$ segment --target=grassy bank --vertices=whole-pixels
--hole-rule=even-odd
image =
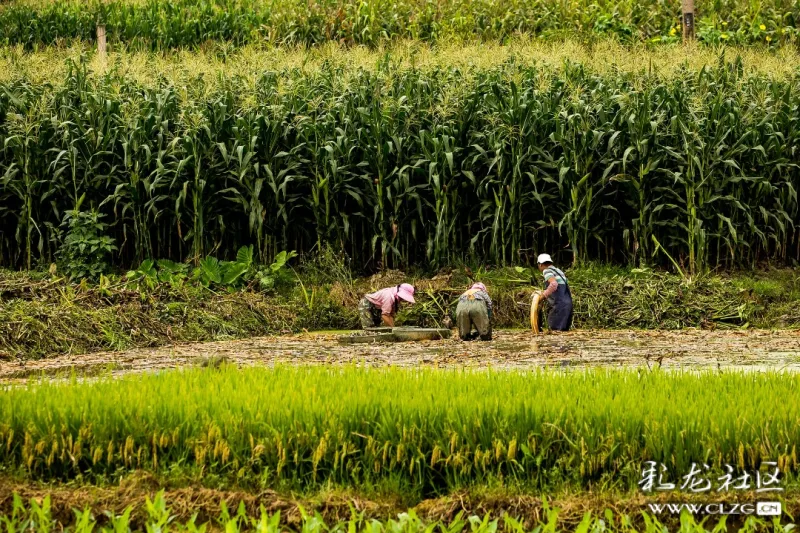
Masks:
[[[5,357],[29,359],[64,353],[78,354],[96,351],[158,346],[181,342],[217,340],[309,330],[358,328],[357,301],[366,292],[407,281],[417,284],[418,305],[402,308],[398,319],[401,324],[426,326],[439,325],[445,309],[450,309],[470,281],[460,269],[444,271],[438,276],[407,275],[393,270],[368,278],[351,278],[348,272],[328,263],[301,270],[302,287],[295,281],[270,293],[244,288],[231,291],[162,283],[148,290],[127,285],[119,278],[105,286],[90,283],[74,284],[61,277],[42,274],[0,272],[0,354]],[[726,276],[711,275],[688,282],[675,274],[604,267],[586,267],[567,270],[575,298],[575,326],[579,328],[640,328],[729,327],[784,328],[800,326],[800,273],[793,270],[770,270]],[[499,269],[475,274],[488,285],[495,304],[495,325],[502,328],[528,328],[531,286],[526,272],[521,274],[513,269]]]
[[[44,383],[6,390],[0,398],[0,466],[27,479],[110,482],[126,472],[144,470],[214,487],[308,491],[330,486],[401,495],[414,501],[475,486],[517,487],[533,493],[636,491],[646,460],[663,463],[675,479],[688,473],[692,463],[709,465],[703,474],[716,481],[729,463],[736,471],[773,471],[763,461],[776,461],[785,488],[797,487],[800,405],[796,400],[800,379],[797,375],[724,373],[678,374],[607,371],[518,373],[512,372],[290,367],[240,369],[223,365],[218,369],[198,369],[78,383]]]

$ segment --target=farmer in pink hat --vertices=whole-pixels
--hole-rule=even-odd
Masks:
[[[393,287],[388,287],[366,295],[361,300],[358,307],[362,328],[377,327],[382,324],[390,327],[394,327],[394,318],[398,310],[400,301],[402,300],[411,303],[415,303],[414,296],[415,288],[407,282]]]
[[[473,340],[479,337],[482,340],[487,341],[492,339],[492,301],[483,283],[476,282],[465,292],[460,297],[456,309],[456,322],[461,340]],[[476,332],[472,331],[474,326]]]

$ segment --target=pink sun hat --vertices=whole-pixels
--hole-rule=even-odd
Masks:
[[[475,282],[471,287],[471,289],[475,289],[487,292],[486,286],[483,283],[479,282]]]
[[[403,283],[398,287],[398,291],[397,296],[403,300],[410,303],[415,303],[414,295],[415,289],[413,286],[407,283]]]

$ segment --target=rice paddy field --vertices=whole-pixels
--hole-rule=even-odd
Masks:
[[[763,462],[772,459],[782,473],[780,497],[790,513],[796,504],[797,404],[784,401],[796,395],[798,376],[772,372],[751,374],[707,372],[669,374],[661,371],[589,370],[582,372],[406,369],[392,368],[275,366],[244,369],[224,364],[217,367],[85,381],[41,382],[6,389],[0,401],[2,447],[0,462],[7,478],[44,487],[56,482],[55,497],[90,499],[78,489],[88,483],[105,487],[143,470],[167,485],[187,485],[226,495],[223,490],[266,494],[264,501],[278,504],[279,493],[318,499],[320,494],[357,496],[365,502],[360,511],[367,517],[404,505],[445,518],[453,518],[454,494],[464,511],[475,511],[504,494],[510,506],[523,508],[522,521],[548,520],[546,504],[513,499],[534,494],[559,499],[578,492],[600,498],[616,494],[623,513],[611,517],[611,527],[622,527],[633,503],[645,508],[638,489],[645,460],[661,463],[676,475],[700,461],[709,476],[722,478],[728,465],[741,470],[767,468]],[[125,488],[129,505],[146,490],[147,481],[133,479]],[[718,496],[723,499],[757,497],[755,485],[748,492]],[[585,517],[573,508],[564,516],[568,523]],[[626,519],[642,526],[644,517],[636,511]]]
[[[5,0],[0,5],[0,523],[5,532],[93,531],[463,533],[793,531],[800,508],[800,227],[800,4],[795,0],[696,0],[696,40],[681,43],[681,1],[342,0]],[[409,281],[417,287],[417,302],[397,313],[401,325],[436,327],[473,280],[485,282],[494,300],[494,340],[477,344],[451,339],[411,343],[344,345],[336,341],[359,326],[357,304],[364,293]],[[575,296],[574,331],[534,336],[528,329],[530,293],[542,283],[534,259],[545,251],[565,270]],[[780,502],[780,516],[755,513],[756,502]],[[97,25],[106,28],[107,52],[98,52]],[[739,509],[722,518],[707,505]]]

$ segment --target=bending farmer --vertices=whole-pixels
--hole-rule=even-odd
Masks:
[[[571,294],[566,277],[562,271],[554,266],[551,257],[547,254],[540,254],[537,260],[538,268],[544,277],[546,287],[541,296],[546,298],[550,308],[547,318],[549,329],[556,331],[568,331],[572,322],[573,306]]]
[[[492,339],[492,302],[484,284],[478,282],[473,284],[471,288],[462,294],[459,299],[456,310],[456,320],[461,340],[473,340],[479,337],[481,340],[488,341]],[[473,325],[477,331],[473,333]]]
[[[394,287],[388,287],[366,295],[360,301],[358,307],[362,328],[377,327],[383,324],[390,327],[394,327],[394,318],[398,310],[400,299],[410,303],[415,303],[414,296],[415,288],[409,284],[405,283]]]

